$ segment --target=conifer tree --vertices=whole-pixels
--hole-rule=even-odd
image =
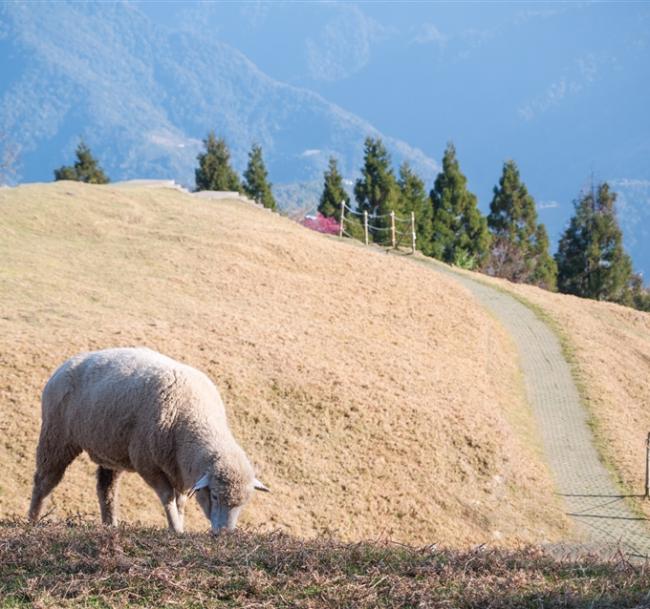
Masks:
[[[633,273],[630,278],[627,288],[621,301],[622,304],[629,306],[641,311],[650,312],[650,289],[644,286],[642,276],[637,273]]]
[[[487,269],[489,273],[516,282],[530,283],[554,290],[556,283],[556,269],[555,264],[548,251],[548,238],[545,227],[537,222],[537,213],[534,199],[528,192],[525,185],[520,179],[519,171],[514,161],[510,160],[504,163],[502,174],[490,205],[490,213],[487,219],[492,238],[491,253]]]
[[[400,167],[398,183],[400,195],[400,211],[409,221],[411,212],[415,214],[416,226],[416,247],[428,256],[431,252],[432,212],[431,204],[426,192],[424,183],[413,171],[406,161]]]
[[[557,291],[557,277],[558,271],[556,262],[549,252],[549,241],[547,231],[544,224],[541,223],[537,225],[532,255],[532,258],[535,262],[533,271],[528,282],[550,291]]]
[[[248,165],[244,173],[244,180],[243,189],[248,196],[265,207],[274,210],[276,209],[276,203],[271,190],[272,185],[268,180],[268,174],[262,156],[262,148],[257,144],[253,144],[251,151],[249,153]]]
[[[364,164],[361,171],[362,175],[355,183],[354,192],[357,203],[357,211],[361,213],[367,210],[370,223],[378,229],[373,235],[374,240],[380,243],[387,243],[390,239],[389,229],[390,225],[389,215],[391,211],[398,211],[399,201],[399,193],[394,175],[392,171],[390,157],[380,138],[375,139],[367,137],[364,144]]]
[[[343,182],[342,177],[338,170],[336,158],[330,156],[327,170],[324,172],[324,182],[323,191],[321,195],[318,210],[324,217],[333,217],[340,223],[341,200],[349,206],[350,202],[350,198],[343,186]]]
[[[58,169],[54,170],[55,181],[67,180],[72,181],[80,181],[74,166],[63,166]]]
[[[76,152],[77,160],[73,166],[63,166],[58,169],[54,170],[55,181],[64,180],[71,180],[94,184],[107,184],[110,180],[105,174],[92,154],[88,146],[82,140],[77,147]]]
[[[585,193],[580,200],[574,203],[575,213],[561,239],[556,257],[558,269],[558,287],[561,292],[599,300],[620,301],[624,299],[632,274],[631,258],[624,251],[622,243],[622,234],[616,218],[615,207],[616,194],[610,190],[607,183],[602,183]]]
[[[229,191],[241,191],[240,179],[230,165],[230,153],[224,138],[216,138],[214,131],[210,131],[207,138],[203,140],[205,151],[197,156],[199,166],[195,171],[196,190]]]
[[[454,145],[449,142],[443,157],[443,168],[436,178],[430,197],[433,209],[431,255],[447,262],[473,268],[480,267],[484,262],[489,252],[490,236],[487,226],[487,222],[478,209],[476,196],[467,190],[467,180],[460,170]]]

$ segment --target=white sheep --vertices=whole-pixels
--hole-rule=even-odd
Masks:
[[[249,460],[230,432],[221,398],[215,386],[202,372],[146,348],[119,348],[81,354],[71,358],[56,370],[45,386],[42,397],[42,426],[37,451],[36,468],[29,517],[32,522],[38,520],[44,500],[60,481],[68,465],[84,450],[97,465],[97,490],[103,524],[117,525],[117,488],[122,471],[135,471],[154,489],[164,506],[170,530],[183,532],[185,502],[194,492],[214,531],[234,528],[242,508],[252,496],[254,489],[269,491],[256,477]]]

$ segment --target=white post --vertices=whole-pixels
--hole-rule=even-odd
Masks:
[[[646,438],[645,445],[645,494],[643,495],[646,499],[650,499],[650,432]]]
[[[339,237],[343,237],[343,229],[345,217],[345,201],[343,200],[341,201],[340,212],[340,220]]]
[[[415,214],[413,210],[411,213],[411,217],[412,239],[412,253],[415,253],[416,245],[416,239],[415,218]]]
[[[365,244],[368,245],[368,213],[365,209],[364,212],[364,228],[365,240]]]
[[[395,212],[391,210],[390,214],[391,220],[391,225],[392,247],[396,249],[396,242],[395,221]]]

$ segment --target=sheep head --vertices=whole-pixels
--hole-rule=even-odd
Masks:
[[[217,533],[226,530],[234,530],[243,507],[251,498],[255,490],[270,492],[267,487],[251,474],[242,476],[243,472],[224,472],[222,467],[215,471],[206,472],[194,485],[192,491],[207,518],[210,520],[213,533]]]

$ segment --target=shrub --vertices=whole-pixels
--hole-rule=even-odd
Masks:
[[[303,226],[322,233],[339,235],[340,225],[334,217],[327,217],[318,212],[316,216],[306,216],[302,222]]]

